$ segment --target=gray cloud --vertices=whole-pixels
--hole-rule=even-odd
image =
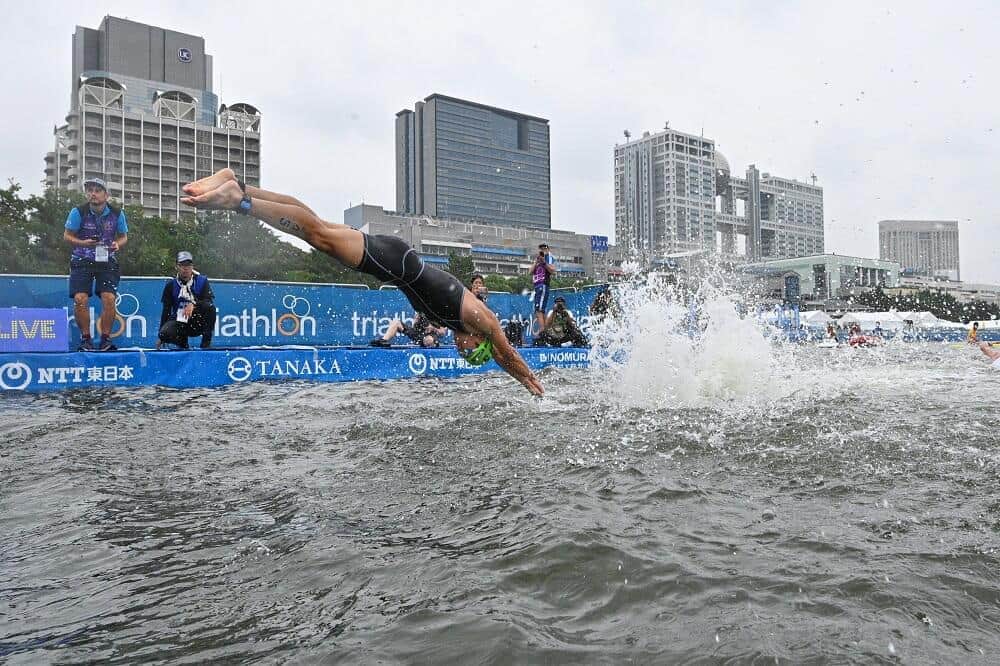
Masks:
[[[203,35],[214,58],[222,101],[250,101],[263,109],[263,172],[267,185],[296,192],[336,222],[350,202],[366,201],[393,208],[393,114],[435,91],[549,118],[552,125],[553,225],[588,233],[613,234],[612,150],[623,129],[658,131],[668,119],[672,127],[713,137],[738,172],[752,161],[765,171],[805,180],[815,171],[825,189],[828,250],[876,257],[878,218],[960,219],[963,278],[1000,283],[993,184],[998,181],[997,50],[992,32],[1000,14],[992,5],[919,4],[891,7],[852,2],[803,7],[795,3],[691,4],[636,3],[434,4],[365,3],[324,4],[270,3],[231,5],[185,2],[167,5],[109,2],[94,13],[74,5],[35,3],[18,8],[19,25],[4,37],[19,66],[0,71],[0,81],[19,101],[5,107],[0,172],[37,192],[52,128],[68,109],[70,37],[76,24],[97,27],[103,12]]]

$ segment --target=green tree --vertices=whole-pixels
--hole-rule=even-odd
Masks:
[[[471,282],[472,275],[475,273],[473,260],[471,256],[465,255],[461,255],[455,252],[450,252],[447,270],[459,280],[462,284],[467,285]]]
[[[940,290],[922,290],[912,294],[895,296],[886,295],[880,286],[872,290],[854,297],[851,302],[879,311],[929,311],[940,319],[966,322],[980,320],[1000,318],[1000,306],[982,301],[973,301],[961,304],[953,295]]]

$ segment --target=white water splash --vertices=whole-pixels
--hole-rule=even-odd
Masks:
[[[623,316],[591,323],[593,367],[605,377],[609,397],[622,406],[650,409],[771,401],[789,394],[792,390],[780,371],[783,353],[765,334],[765,326],[752,316],[742,317],[738,313],[734,295],[714,286],[704,285],[698,293],[685,298],[656,276],[616,286],[615,295]]]

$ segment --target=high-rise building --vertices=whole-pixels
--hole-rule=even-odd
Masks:
[[[880,258],[899,262],[905,274],[947,278],[960,281],[959,239],[958,222],[943,220],[881,220],[879,224],[879,250]]]
[[[396,115],[396,210],[405,213],[499,225],[551,229],[550,153],[548,120],[438,94],[433,94],[417,104],[414,111],[404,110]]]
[[[248,184],[260,184],[260,112],[246,102],[222,106],[212,88],[213,57],[205,52],[204,38],[106,15],[98,30],[78,26],[72,38],[72,71],[70,109],[64,125],[54,128],[55,149],[46,155],[45,186],[51,188],[78,188],[85,179],[98,176],[107,182],[110,195],[124,204],[141,205],[148,214],[174,218],[194,211],[179,203],[181,185],[229,166]]]
[[[712,139],[667,129],[654,135],[646,131],[642,137],[634,140],[626,133],[626,143],[615,146],[614,158],[616,243],[626,255],[633,254],[646,263],[656,263],[671,254],[693,251],[719,251],[726,255],[737,255],[740,235],[744,238],[744,253],[749,261],[787,258],[824,253],[823,192],[822,187],[760,172],[753,164],[748,167],[745,178],[734,177],[724,156],[716,150]]]

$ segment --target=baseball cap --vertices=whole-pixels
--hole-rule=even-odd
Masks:
[[[549,247],[546,243],[542,243],[538,245],[539,249],[548,249]]]
[[[177,256],[177,262],[178,264],[186,262],[193,262],[193,257],[191,253],[187,251],[180,251]]]
[[[83,185],[84,190],[89,185],[95,185],[100,187],[105,190],[107,190],[106,184],[104,180],[100,178],[92,177],[84,180]]]
[[[564,297],[562,296],[557,296],[554,300],[554,302],[560,302],[564,303],[566,302]]]

